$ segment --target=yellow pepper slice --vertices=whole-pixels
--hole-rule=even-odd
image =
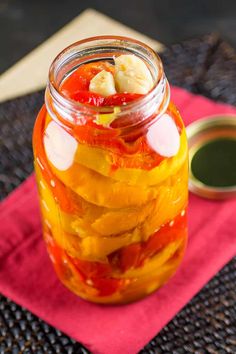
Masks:
[[[163,224],[171,220],[185,208],[187,201],[187,172],[188,166],[186,161],[184,165],[176,175],[167,180],[165,184],[159,188],[159,195],[151,201],[143,205],[138,207],[119,209],[109,209],[97,206],[87,202],[81,199],[83,213],[79,215],[68,214],[62,211],[56,203],[51,192],[43,178],[40,179],[42,186],[40,186],[41,200],[41,207],[44,213],[44,218],[54,225],[60,224],[63,231],[67,233],[76,235],[81,238],[86,237],[98,237],[118,234],[122,234],[134,228],[138,228],[140,237],[139,241],[145,240]],[[168,208],[165,207],[168,202]]]
[[[152,200],[152,201],[144,205],[137,208],[123,209],[115,211],[109,211],[101,215],[101,217],[97,219],[93,222],[91,226],[93,230],[94,230],[100,234],[106,236],[123,233],[136,227],[140,224],[144,222],[148,216],[153,212],[157,200]]]
[[[87,201],[96,205],[111,208],[122,208],[142,205],[155,198],[158,194],[158,187],[149,188],[132,185],[124,182],[120,182],[108,177],[106,177],[84,166],[75,163],[65,171],[60,171],[57,169],[49,162],[53,172],[64,184]]]
[[[112,237],[88,237],[81,239],[81,258],[89,260],[97,260],[104,261],[109,254],[129,244],[134,242],[138,242],[140,236],[138,230],[133,230],[135,231],[131,233],[127,233],[120,236]]]
[[[174,254],[180,246],[184,240],[180,239],[173,242],[169,244],[155,256],[152,259],[148,260],[144,266],[133,269],[131,269],[122,274],[121,273],[117,274],[117,277],[122,278],[135,278],[144,277],[145,275],[149,275],[153,273],[164,265]],[[116,277],[116,275],[113,276]]]
[[[75,154],[75,161],[82,165],[99,173],[105,176],[109,176],[118,181],[128,182],[129,184],[133,184],[143,186],[152,186],[160,183],[171,175],[176,173],[184,161],[187,157],[187,139],[185,130],[183,129],[180,139],[180,147],[179,151],[176,156],[164,160],[156,167],[150,170],[141,169],[133,168],[119,168],[113,171],[111,167],[112,165],[112,153],[108,151],[101,149],[93,147],[87,145],[79,144]]]

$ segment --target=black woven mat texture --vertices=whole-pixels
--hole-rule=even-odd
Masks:
[[[139,354],[171,353],[175,354],[190,353],[202,354],[209,353],[213,354],[218,353],[236,353],[236,259],[234,259],[219,272],[188,304]],[[236,105],[236,53],[231,47],[215,34],[211,34],[206,36],[174,45],[167,49],[161,55],[169,81],[173,84],[183,87],[192,92],[201,94],[216,100]],[[43,100],[43,92],[38,92],[10,101],[0,104],[0,199],[4,198],[26,178],[33,171],[31,142],[32,130],[35,118]],[[25,309],[17,305],[2,295],[0,295],[0,354],[7,353],[18,354],[38,353],[62,353],[85,354],[89,353],[83,346],[56,329],[48,325]]]

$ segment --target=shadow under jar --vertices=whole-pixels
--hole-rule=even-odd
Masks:
[[[108,304],[128,303],[144,297],[163,285],[174,273],[182,260],[187,240],[187,221],[186,210],[188,199],[188,151],[185,130],[180,114],[170,100],[170,89],[164,73],[160,58],[148,47],[142,43],[126,37],[103,36],[91,38],[75,43],[60,53],[52,63],[45,95],[45,104],[39,113],[34,127],[33,140],[36,173],[43,224],[43,233],[49,255],[58,276],[65,286],[82,298],[94,302]],[[144,61],[151,73],[154,84],[152,89],[145,95],[129,103],[107,107],[96,107],[75,101],[65,96],[61,88],[64,82],[82,65],[99,61],[113,64],[113,58],[122,54],[134,54]]]

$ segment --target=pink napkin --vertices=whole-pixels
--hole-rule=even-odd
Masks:
[[[58,328],[82,343],[94,353],[109,354],[136,353],[168,323],[175,315],[236,253],[236,199],[225,201],[211,201],[202,199],[190,194],[189,221],[189,243],[184,261],[177,273],[168,284],[157,292],[145,299],[133,304],[122,306],[110,306],[106,307],[89,303],[81,300],[64,288],[57,279],[50,262],[41,235],[40,220],[34,175],[32,176],[0,204],[0,291],[17,303],[25,307],[50,324]],[[236,109],[227,105],[215,103],[203,97],[190,94],[180,88],[172,88],[173,99],[181,111],[186,124],[207,115],[226,113],[236,114]]]

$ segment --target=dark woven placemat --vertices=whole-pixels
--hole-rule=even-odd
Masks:
[[[187,353],[236,353],[236,259],[233,260],[218,274],[204,288],[139,354],[170,353],[178,354]],[[211,35],[174,45],[166,50],[161,56],[165,65],[165,71],[171,83],[186,88],[195,93],[199,93],[211,98],[236,105],[236,59],[234,50],[221,40],[218,35]],[[0,154],[1,158],[0,169],[0,198],[3,198],[23,181],[33,170],[31,146],[31,135],[35,117],[43,101],[43,92],[38,92],[0,105]],[[44,322],[3,296],[0,296],[0,353],[79,353],[89,353],[81,345]]]

